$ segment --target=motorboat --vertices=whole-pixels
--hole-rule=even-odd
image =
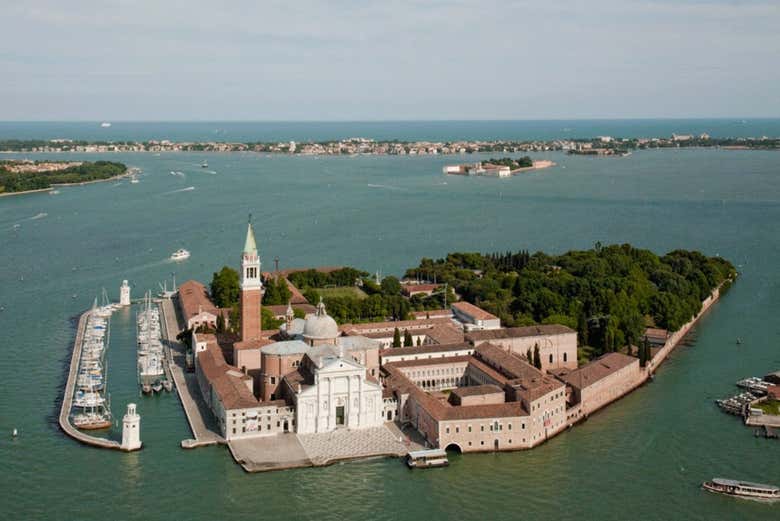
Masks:
[[[718,478],[714,478],[713,480],[704,482],[702,486],[705,490],[726,495],[736,496],[750,499],[774,501],[780,500],[780,489],[776,486],[751,482]]]
[[[175,261],[179,261],[188,259],[190,256],[190,252],[185,249],[179,249],[173,253],[170,258]]]
[[[78,428],[84,430],[96,430],[110,428],[112,424],[110,416],[105,414],[95,413],[83,413],[79,414],[73,415],[72,420],[73,425]]]
[[[409,468],[426,468],[443,467],[449,464],[446,451],[442,449],[431,449],[427,450],[412,451],[407,454],[406,463]]]

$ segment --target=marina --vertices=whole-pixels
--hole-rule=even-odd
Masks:
[[[138,379],[141,389],[144,394],[158,393],[164,389],[168,391],[172,391],[172,385],[168,378],[164,365],[164,350],[161,337],[160,314],[157,304],[152,301],[151,292],[147,292],[137,314],[137,357]]]
[[[104,302],[101,307],[97,307],[97,298],[88,315],[82,340],[81,352],[78,372],[76,378],[76,387],[73,401],[72,424],[78,428],[85,430],[97,430],[110,428],[112,424],[112,416],[110,406],[110,396],[107,389],[107,367],[105,354],[109,346],[110,338],[110,317],[115,307],[108,303],[104,293]]]
[[[83,424],[97,424],[101,421],[105,421],[105,415],[91,417],[73,416],[74,398],[77,392],[77,380],[79,373],[81,356],[88,325],[95,309],[90,309],[82,314],[79,319],[70,365],[59,416],[59,425],[68,436],[82,443],[102,448],[122,450],[120,443],[116,441],[98,437],[85,433],[77,427],[76,422]],[[91,414],[83,412],[79,414]]]

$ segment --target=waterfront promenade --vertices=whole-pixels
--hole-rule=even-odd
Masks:
[[[330,465],[338,462],[390,457],[404,457],[408,452],[424,448],[418,435],[413,432],[414,440],[401,431],[398,425],[393,422],[388,422],[378,427],[354,430],[340,429],[326,433],[299,434],[289,433],[272,436],[230,440],[228,444],[231,454],[236,462],[247,472],[262,472],[295,468]]]
[[[194,439],[181,440],[181,447],[186,448],[193,448],[226,442],[218,433],[212,417],[206,405],[202,399],[195,375],[186,371],[186,347],[175,338],[180,330],[175,307],[171,299],[161,299],[160,306],[162,317],[162,332],[166,347],[166,363],[173,380],[192,433]]]
[[[59,424],[65,434],[78,441],[85,444],[97,447],[109,449],[124,450],[118,441],[92,436],[81,431],[74,427],[70,421],[70,414],[82,348],[83,338],[87,320],[92,310],[88,310],[80,316],[74,342],[68,376],[65,387],[63,399],[59,417]]]

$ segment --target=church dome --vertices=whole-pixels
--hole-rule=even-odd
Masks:
[[[339,336],[339,329],[335,320],[326,313],[324,303],[320,300],[315,314],[311,314],[306,317],[302,334],[305,339],[316,340],[325,340],[334,339]]]

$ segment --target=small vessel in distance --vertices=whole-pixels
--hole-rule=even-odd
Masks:
[[[201,164],[200,166],[203,168],[208,168],[208,164],[206,160],[204,160]]]
[[[170,258],[175,261],[184,260],[189,258],[190,256],[190,252],[185,249],[178,249],[177,251],[172,254]]]
[[[763,484],[719,478],[713,478],[713,480],[704,482],[702,486],[704,489],[712,492],[758,500],[780,500],[780,488],[772,485]]]
[[[442,449],[430,449],[426,450],[412,451],[407,454],[406,463],[409,468],[428,468],[448,466],[449,463],[447,457],[446,451]]]
[[[109,122],[102,122],[101,125],[102,128],[106,128],[111,127],[111,123]]]

